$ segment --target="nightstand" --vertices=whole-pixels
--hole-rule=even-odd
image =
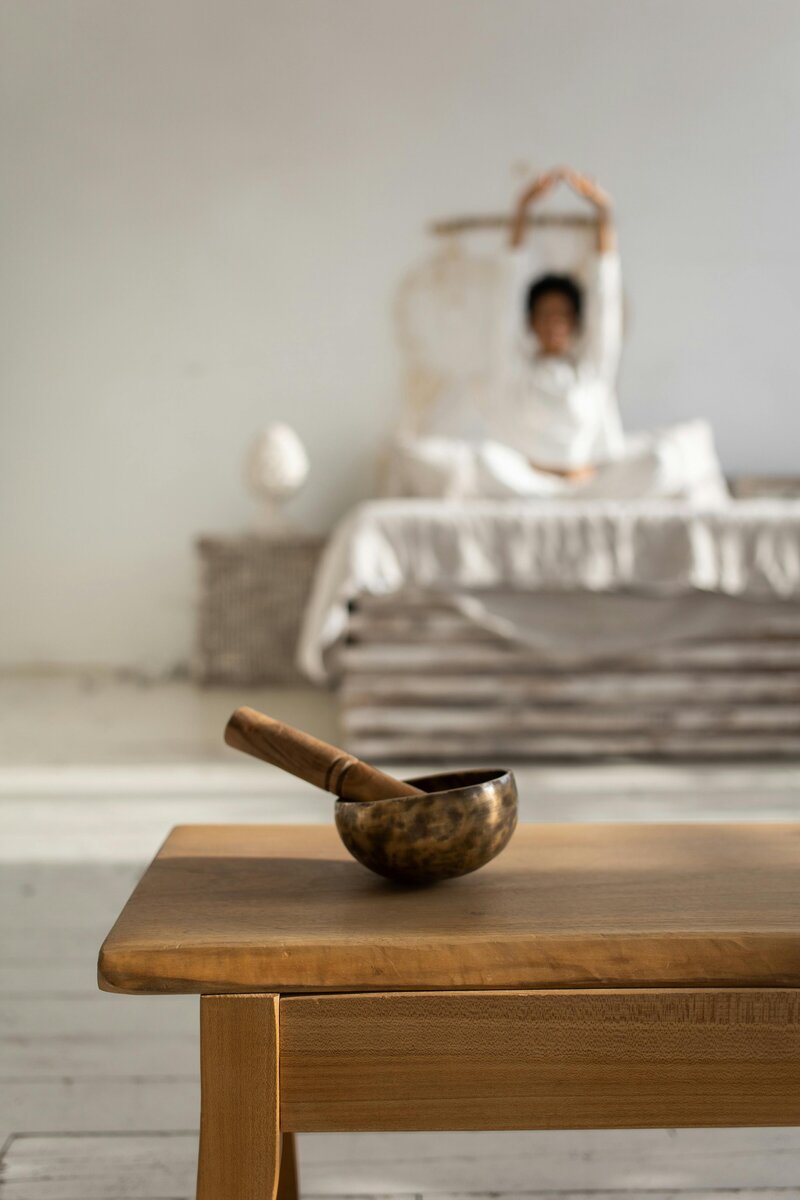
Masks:
[[[301,620],[325,539],[305,534],[287,534],[283,536],[202,536],[196,544],[200,573],[194,675],[203,684],[297,683],[301,678],[294,661]]]

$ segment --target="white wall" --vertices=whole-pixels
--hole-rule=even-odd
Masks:
[[[520,179],[514,163],[539,167],[566,160],[597,175],[617,197],[633,319],[621,393],[627,420],[638,427],[701,412],[713,419],[727,469],[794,471],[798,452],[800,5],[794,0],[147,0],[4,0],[0,10],[2,113],[2,496],[0,654],[4,662],[110,663],[162,669],[186,660],[191,639],[193,534],[242,527],[252,510],[240,484],[240,454],[249,435],[269,418],[289,418],[308,444],[314,472],[296,514],[320,528],[369,491],[375,447],[392,421],[398,370],[386,308],[397,276],[424,250],[423,224],[433,215],[505,206]]]

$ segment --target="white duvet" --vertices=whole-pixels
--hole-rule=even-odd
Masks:
[[[674,501],[482,500],[464,501],[402,499],[372,501],[355,508],[335,529],[322,560],[306,612],[299,647],[299,665],[314,681],[328,679],[327,653],[347,631],[348,605],[358,597],[430,592],[453,598],[469,615],[525,642],[547,641],[550,635],[543,599],[555,593],[588,594],[620,592],[672,601],[673,635],[680,635],[683,615],[695,612],[691,598],[703,593],[722,597],[719,616],[732,600],[782,604],[800,599],[800,501],[753,500],[704,509]],[[652,612],[638,632],[639,641],[652,637]],[[637,638],[636,619],[631,609],[629,639]]]

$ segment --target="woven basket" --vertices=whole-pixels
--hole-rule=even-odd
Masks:
[[[238,537],[201,537],[196,544],[199,563],[200,588],[193,676],[203,684],[297,683],[301,678],[294,661],[301,620],[323,544],[322,538],[294,536],[283,539],[242,536]]]

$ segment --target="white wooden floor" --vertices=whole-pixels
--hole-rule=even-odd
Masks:
[[[188,821],[317,821],[330,819],[331,801],[292,779],[233,755],[221,745],[221,728],[237,702],[254,703],[332,738],[336,729],[330,702],[322,695],[199,693],[181,684],[158,687],[65,680],[0,680],[0,1145],[7,1142],[0,1171],[1,1200],[175,1200],[192,1195],[198,1109],[197,1001],[187,997],[139,998],[100,994],[95,987],[96,949],[142,869],[171,825]],[[800,1197],[800,1130],[694,1131],[514,1134],[304,1135],[299,1141],[303,1196],[539,1196],[699,1200],[703,1197]],[[800,779],[798,767],[621,766],[525,768],[519,772],[522,820],[796,819]]]

